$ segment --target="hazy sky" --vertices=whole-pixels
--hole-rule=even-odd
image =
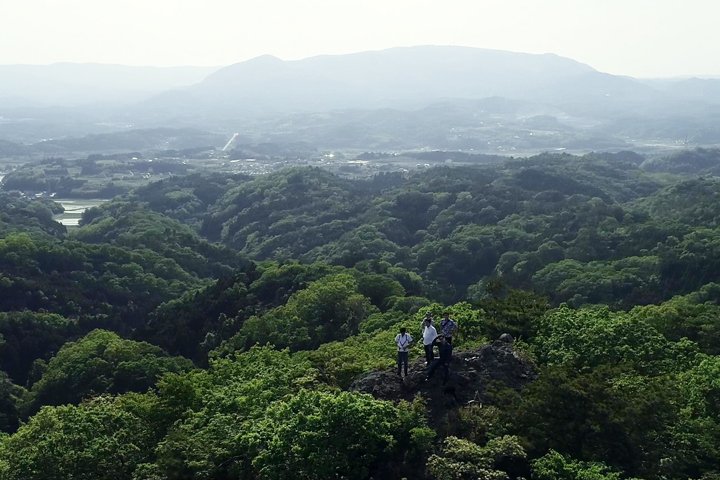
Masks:
[[[0,64],[71,62],[91,62],[139,65],[227,65],[268,53],[284,59],[296,59],[321,54],[334,54],[412,45],[458,45],[536,53],[551,52],[577,60],[609,73],[648,77],[684,75],[720,75],[720,0],[55,0],[0,0]]]

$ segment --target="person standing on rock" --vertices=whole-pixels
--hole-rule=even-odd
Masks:
[[[432,313],[431,312],[427,312],[423,318],[423,319],[420,326],[421,328],[421,332],[425,332],[424,331],[426,325],[426,322],[428,322],[434,326],[434,322],[433,320]]]
[[[396,334],[395,341],[398,350],[397,365],[397,375],[400,376],[402,367],[404,367],[404,373],[406,377],[408,374],[408,350],[413,340],[412,336],[408,334],[405,327],[400,327],[400,333]]]
[[[430,365],[434,359],[434,345],[438,335],[437,331],[432,322],[432,318],[430,314],[428,314],[423,321],[422,328],[423,344],[426,361],[426,365]]]
[[[431,378],[438,367],[442,366],[444,371],[443,384],[447,382],[449,375],[449,368],[452,358],[452,352],[453,348],[451,343],[442,335],[438,336],[439,344],[439,357],[432,362],[428,368],[425,380],[427,381]]]
[[[450,313],[447,311],[443,313],[443,318],[440,324],[440,334],[445,338],[446,342],[452,345],[453,337],[458,328],[457,323],[449,317]]]

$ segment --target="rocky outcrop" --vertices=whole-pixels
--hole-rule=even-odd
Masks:
[[[475,402],[485,403],[489,400],[486,393],[489,386],[496,382],[517,390],[537,378],[535,367],[514,349],[511,338],[504,337],[504,341],[498,340],[477,350],[454,352],[446,382],[442,368],[438,368],[432,378],[426,381],[426,368],[424,359],[419,359],[410,365],[407,378],[398,377],[395,370],[376,371],[358,377],[350,386],[351,390],[368,393],[379,399],[390,400],[412,400],[418,395],[422,395],[428,403],[430,410],[468,405]]]

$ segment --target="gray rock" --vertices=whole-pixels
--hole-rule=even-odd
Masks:
[[[499,340],[506,343],[510,344],[514,343],[514,339],[513,336],[507,333],[504,333],[500,335]]]
[[[373,372],[359,376],[350,386],[350,390],[368,393],[379,399],[396,401],[403,400],[411,400],[418,395],[424,397],[431,412],[435,412],[472,403],[487,403],[489,399],[485,391],[490,383],[497,382],[513,389],[519,390],[538,377],[534,365],[516,352],[511,343],[498,340],[477,350],[454,352],[447,382],[443,382],[443,368],[438,368],[430,380],[425,381],[426,371],[424,359],[418,359],[409,366],[408,377],[402,378],[397,376],[394,369],[390,370]]]

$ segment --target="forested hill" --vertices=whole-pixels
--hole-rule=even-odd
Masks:
[[[651,163],[637,154],[541,155],[475,167],[443,167],[357,179],[342,178],[319,169],[294,168],[258,177],[206,175],[177,176],[138,189],[86,212],[79,228],[69,232],[51,218],[59,205],[0,191],[0,433],[0,480],[81,479],[131,480],[288,478],[567,479],[712,479],[720,476],[720,240],[720,180],[711,175],[712,153],[700,151]],[[420,320],[429,312],[438,318],[447,310],[459,325],[449,383],[443,386],[441,374],[421,385],[423,354],[420,344],[410,350],[413,378],[389,382],[395,358],[393,338],[402,325],[418,340]],[[486,346],[505,332],[517,339],[512,346]],[[369,377],[377,383],[359,393],[352,383]],[[677,166],[684,162],[698,167],[691,173]]]
[[[344,179],[318,169],[291,169],[260,177],[239,179],[235,182],[207,177],[190,184],[183,178],[166,180],[137,190],[129,196],[88,212],[75,237],[90,242],[131,239],[143,230],[141,214],[128,215],[128,208],[142,208],[158,213],[194,226],[198,234],[257,260],[322,262],[384,273],[388,268],[402,268],[422,276],[424,293],[446,302],[476,298],[487,278],[496,278],[513,287],[532,289],[558,303],[567,301],[574,305],[601,303],[622,306],[662,301],[677,293],[688,293],[719,278],[713,260],[713,240],[720,210],[714,198],[720,186],[713,178],[656,177],[640,168],[643,158],[628,152],[614,155],[544,155],[509,161],[498,166],[437,168],[406,175],[386,174],[367,180]]]

